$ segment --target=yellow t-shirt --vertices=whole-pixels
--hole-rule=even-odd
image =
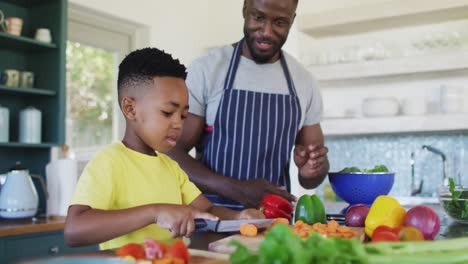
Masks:
[[[99,151],[93,159],[88,163],[79,179],[76,189],[70,204],[87,205],[95,209],[109,210],[124,209],[152,203],[164,203],[188,205],[202,192],[190,181],[187,175],[176,162],[164,154],[160,153],[156,156],[146,155],[127,148],[122,142],[116,142]],[[159,228],[155,223],[145,227],[125,235],[100,244],[100,249],[108,249],[117,248],[129,242],[143,243],[145,237],[150,237],[157,240],[163,240],[172,238],[168,230]]]

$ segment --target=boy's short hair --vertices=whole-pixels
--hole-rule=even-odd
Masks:
[[[156,48],[145,48],[136,50],[128,54],[122,61],[119,66],[118,80],[117,87],[118,85],[119,106],[120,104],[121,92],[125,89],[130,89],[137,86],[153,83],[153,77],[173,77],[180,78],[185,80],[187,75],[185,66],[179,62],[179,60],[174,58],[169,54]]]

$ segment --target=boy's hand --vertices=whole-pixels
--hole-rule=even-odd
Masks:
[[[179,205],[170,205],[166,204],[164,205],[157,205],[155,220],[155,222],[159,227],[170,230],[172,237],[177,237],[184,236],[188,237],[192,234],[195,229],[194,218],[200,218],[210,220],[218,220],[218,217],[212,214],[198,210],[194,208],[189,206]]]
[[[251,209],[246,209],[239,212],[236,218],[237,219],[261,219],[265,218],[264,214],[260,212],[260,211],[256,209],[250,208]]]

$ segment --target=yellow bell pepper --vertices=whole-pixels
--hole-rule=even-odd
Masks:
[[[372,237],[373,232],[378,226],[385,225],[394,228],[403,226],[406,212],[405,208],[401,206],[397,200],[389,196],[382,195],[377,197],[371,206],[365,221],[365,232],[367,236]]]

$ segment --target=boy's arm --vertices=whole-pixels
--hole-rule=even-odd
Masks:
[[[153,205],[148,205],[136,207],[129,209],[111,211],[94,209],[85,205],[71,205],[68,210],[67,219],[64,232],[66,243],[71,246],[82,246],[96,244],[118,237],[131,232],[155,222],[155,209]]]
[[[97,210],[85,205],[73,205],[69,207],[64,233],[66,243],[71,246],[83,246],[97,244],[126,234],[151,224],[157,224],[162,228],[170,230],[173,237],[185,235],[189,237],[195,228],[193,218],[200,218],[216,220],[218,218],[208,213],[196,210],[188,206],[177,205],[173,204],[150,204],[127,209],[115,210]]]
[[[237,219],[254,219],[265,218],[265,216],[258,210],[252,208],[241,211],[237,211],[229,209],[224,207],[218,206],[213,205],[204,195],[200,195],[189,205],[201,211],[205,211],[217,216],[222,220]]]

